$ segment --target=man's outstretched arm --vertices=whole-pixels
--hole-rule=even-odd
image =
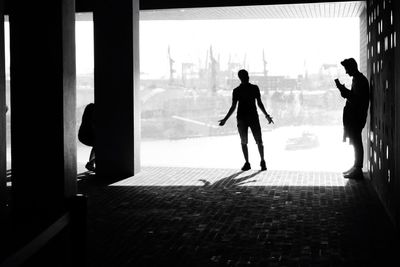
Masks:
[[[265,116],[269,123],[270,125],[270,123],[274,123],[271,116],[268,114],[264,106],[260,97],[257,97],[257,104],[258,106]]]
[[[225,117],[221,120],[219,120],[219,125],[222,126],[224,125],[231,115],[232,115],[236,108],[237,102],[237,100],[233,100],[235,101],[232,101],[232,104],[228,112]]]

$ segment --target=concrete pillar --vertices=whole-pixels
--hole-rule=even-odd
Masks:
[[[109,0],[99,0],[94,2],[94,11],[93,15],[94,27],[95,102],[96,106],[95,116],[96,138],[96,176],[108,179],[122,179],[133,175],[139,171],[140,165],[140,143],[139,88],[139,0],[123,0],[119,1]]]
[[[5,111],[6,109],[5,74],[5,65],[4,42],[4,1],[0,0],[0,111],[1,109],[0,116],[0,217],[5,219],[5,211],[7,198],[6,177],[6,121],[6,115]],[[0,227],[2,224],[0,222]]]
[[[10,47],[11,69],[11,103],[12,107],[11,122],[12,141],[11,145],[12,153],[12,191],[13,209],[17,225],[22,224],[21,229],[29,228],[36,229],[56,218],[65,209],[65,199],[76,195],[76,124],[75,119],[76,97],[75,50],[75,5],[73,0],[56,0],[34,1],[13,0],[10,4]]]

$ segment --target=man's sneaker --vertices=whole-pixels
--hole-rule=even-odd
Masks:
[[[246,171],[251,169],[250,163],[248,162],[246,162],[241,169],[242,171]]]
[[[94,163],[90,162],[88,162],[85,166],[86,169],[93,172],[95,171]]]
[[[364,178],[363,173],[361,168],[354,168],[351,172],[344,174],[344,178],[352,179],[356,180],[360,180]]]
[[[262,160],[260,163],[261,171],[263,171],[267,170],[267,169],[266,165],[265,160]]]

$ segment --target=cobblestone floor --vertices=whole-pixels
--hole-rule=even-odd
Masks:
[[[339,173],[274,171],[261,172],[256,170],[242,172],[229,169],[201,169],[157,167],[148,167],[136,176],[108,186],[97,183],[95,176],[83,175],[79,183],[79,191],[88,195],[88,266],[400,266],[398,261],[393,261],[400,250],[394,230],[368,180],[360,181],[350,181],[343,179]]]

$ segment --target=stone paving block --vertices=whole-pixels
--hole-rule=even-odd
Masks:
[[[368,181],[350,181],[343,179],[339,173],[276,171],[259,172],[255,171],[245,172],[223,169],[158,168],[150,166],[137,175],[109,186],[93,182],[94,177],[80,180],[79,191],[88,195],[88,266],[336,266],[379,266],[396,258],[399,247],[391,224]]]

